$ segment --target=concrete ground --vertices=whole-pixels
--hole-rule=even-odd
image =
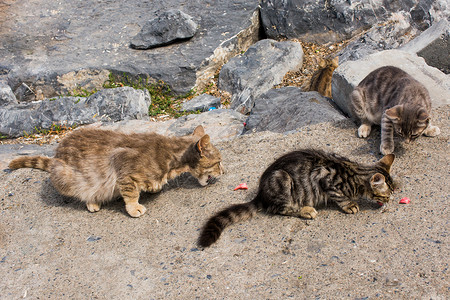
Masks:
[[[375,130],[367,141],[357,138],[355,125],[349,120],[306,127],[294,134],[257,133],[217,144],[222,153],[227,172],[216,184],[202,188],[188,175],[171,182],[160,194],[143,194],[141,202],[149,210],[142,218],[134,219],[126,214],[122,200],[111,203],[97,213],[89,213],[81,203],[60,196],[51,186],[48,174],[40,170],[22,169],[12,172],[5,170],[0,173],[0,275],[0,299],[271,299],[450,299],[449,262],[449,127],[450,105],[433,110],[434,123],[441,128],[441,135],[434,138],[421,137],[415,144],[397,144],[393,173],[404,183],[386,212],[382,212],[376,203],[362,200],[359,214],[346,215],[333,205],[319,209],[319,217],[311,221],[290,217],[258,215],[253,219],[227,228],[218,242],[202,252],[196,245],[200,227],[214,213],[230,204],[248,201],[254,196],[260,174],[275,158],[288,151],[305,147],[314,147],[333,151],[364,163],[371,163],[379,158],[379,130]],[[232,191],[241,182],[247,182],[249,190]],[[407,195],[411,200],[411,204],[398,204],[399,200]]]

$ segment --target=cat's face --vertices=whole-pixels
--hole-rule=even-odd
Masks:
[[[404,138],[405,142],[409,143],[417,139],[425,130],[429,124],[430,118],[427,112],[423,109],[416,110],[407,108],[402,105],[398,105],[386,110],[386,115],[392,122],[395,132],[400,136]]]
[[[378,168],[382,168],[385,172],[381,171],[386,175],[378,172],[373,175],[370,180],[370,184],[372,191],[372,198],[377,201],[384,203],[388,203],[396,187],[396,184],[392,178],[389,173],[392,165],[395,158],[395,154],[390,154],[385,156],[377,162]]]
[[[209,141],[209,135],[205,135],[197,142],[197,149],[200,153],[200,159],[194,168],[191,169],[191,174],[198,179],[200,185],[205,186],[214,183],[224,172],[221,155],[218,149],[212,145]]]

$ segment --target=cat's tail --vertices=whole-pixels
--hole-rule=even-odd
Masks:
[[[50,165],[53,159],[48,157],[42,156],[23,156],[25,157],[20,157],[13,160],[9,163],[9,168],[11,169],[28,168],[33,168],[43,170],[49,172],[50,168]]]
[[[233,205],[221,211],[209,219],[203,227],[200,236],[198,240],[198,245],[203,248],[208,247],[217,241],[225,228],[233,224],[241,221],[245,221],[251,219],[255,215],[258,210],[258,201],[256,197],[255,199],[250,202],[246,203]]]

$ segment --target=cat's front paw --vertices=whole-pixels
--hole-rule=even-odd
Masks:
[[[146,211],[146,209],[143,205],[136,203],[138,204],[127,204],[126,206],[126,210],[130,216],[135,217],[139,217],[143,215]]]
[[[364,138],[368,137],[371,131],[371,125],[366,124],[362,124],[358,129],[358,135],[360,138]]]
[[[386,143],[382,143],[380,146],[380,152],[384,155],[392,154],[394,151],[394,147],[393,143],[391,144]]]
[[[440,134],[440,129],[436,126],[429,125],[425,130],[423,134],[426,136],[431,137],[432,137],[436,136]]]
[[[359,208],[358,204],[354,202],[351,202],[345,206],[342,207],[343,211],[349,214],[354,214],[358,212],[359,212]]]
[[[313,219],[317,217],[318,214],[316,210],[312,207],[308,206],[305,206],[301,208],[300,212],[300,216],[303,218],[309,219]]]
[[[86,203],[87,209],[91,212],[98,212],[100,209],[101,205],[97,203]]]

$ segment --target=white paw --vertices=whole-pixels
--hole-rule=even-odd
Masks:
[[[98,212],[100,209],[101,205],[96,203],[86,203],[87,209],[91,212]]]
[[[360,138],[364,138],[368,137],[371,131],[371,126],[366,124],[362,124],[358,129],[358,135]]]
[[[146,209],[143,205],[139,204],[127,204],[126,206],[126,210],[129,214],[130,216],[135,217],[139,217],[143,215],[146,211]]]
[[[436,136],[440,134],[440,129],[436,126],[430,126],[432,125],[428,126],[429,127],[425,129],[424,134],[425,136],[432,137]]]

